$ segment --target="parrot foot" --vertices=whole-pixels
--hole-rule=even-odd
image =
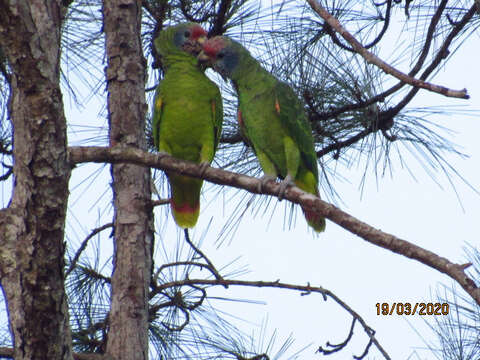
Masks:
[[[275,181],[276,179],[276,177],[275,176],[264,174],[260,179],[260,183],[257,189],[259,193],[262,193],[263,189],[263,188],[266,184],[267,183],[271,181]]]
[[[278,195],[278,200],[281,201],[283,200],[287,187],[295,185],[293,181],[293,178],[289,175],[291,174],[287,174],[287,176],[281,181],[280,185],[280,189]]]
[[[206,170],[210,165],[211,164],[207,161],[204,161],[199,164],[200,165],[201,173],[200,171],[200,175],[202,178]]]
[[[167,152],[162,150],[163,151],[157,151],[156,154],[157,155],[161,158],[161,157],[168,156],[172,156],[171,154]]]

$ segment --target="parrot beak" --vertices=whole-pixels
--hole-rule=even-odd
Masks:
[[[204,53],[204,51],[201,51],[197,57],[198,60],[202,63],[206,63],[210,60],[209,56]]]
[[[201,35],[203,36],[198,37],[196,41],[201,45],[203,45],[207,39],[206,35]]]

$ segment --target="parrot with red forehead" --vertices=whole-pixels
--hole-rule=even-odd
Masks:
[[[206,38],[207,32],[199,25],[195,23],[184,23],[162,30],[154,41],[155,49],[160,57],[163,70],[165,75],[156,89],[153,111],[152,131],[155,146],[158,151],[167,153],[177,158],[190,161],[207,166],[212,162],[220,138],[223,116],[222,99],[218,88],[204,73],[198,66],[197,56],[201,49],[201,44]],[[177,225],[182,228],[190,228],[195,226],[199,215],[200,205],[200,196],[203,180],[182,175],[172,172],[167,172],[170,188],[170,202],[173,216]]]
[[[293,183],[304,191],[319,196],[318,188],[318,167],[312,131],[304,110],[304,106],[290,86],[279,80],[263,68],[250,52],[239,43],[225,36],[216,36],[203,43],[203,51],[198,55],[199,60],[205,62],[224,77],[231,80],[236,90],[238,97],[238,120],[241,132],[252,146],[264,173],[263,182],[279,177],[283,180],[281,184],[280,199],[288,186]],[[325,231],[325,219],[314,212],[307,209],[303,209],[307,223],[317,232]]]

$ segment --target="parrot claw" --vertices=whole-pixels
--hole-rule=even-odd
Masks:
[[[260,184],[259,184],[257,189],[259,193],[262,193],[263,189],[263,188],[267,182],[268,183],[270,181],[275,181],[276,179],[276,177],[275,176],[264,174],[260,179]]]
[[[200,171],[200,175],[202,178],[206,170],[210,165],[211,164],[207,161],[205,161],[198,164],[200,165],[201,173]]]
[[[278,200],[281,201],[283,200],[287,187],[290,186],[294,185],[293,178],[292,178],[289,173],[285,178],[285,179],[281,181],[280,185],[280,189],[278,195]]]

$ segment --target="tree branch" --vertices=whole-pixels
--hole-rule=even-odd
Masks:
[[[153,207],[169,204],[170,203],[170,199],[161,199],[157,200],[152,200],[151,204],[152,204]]]
[[[448,48],[457,35],[461,32],[466,25],[472,18],[475,14],[476,7],[477,6],[473,5],[464,15],[460,21],[455,25],[451,31],[446,37],[442,45],[428,67],[423,72],[420,77],[421,80],[426,79],[440,64],[444,59],[448,56],[449,52]],[[393,115],[397,114],[402,109],[411,101],[418,91],[418,88],[412,88],[400,102],[396,106],[391,109]]]
[[[186,241],[189,245],[199,256],[205,260],[207,264],[204,266],[207,267],[217,280],[223,280],[223,278],[213,264],[205,254],[191,241],[189,234],[188,229],[184,229],[185,237]]]
[[[389,26],[390,22],[392,5],[392,0],[388,0],[383,3],[379,4],[373,3],[378,7],[385,5],[387,6],[386,9],[385,16],[380,16],[376,19],[383,21],[384,23],[382,28],[374,40],[364,46],[365,50],[371,48],[380,42],[387,30]],[[329,35],[334,43],[341,48],[347,51],[351,52],[355,52],[354,48],[349,47],[343,44],[338,38],[332,28],[328,23],[324,23],[324,28],[325,32]]]
[[[220,286],[228,287],[229,286],[240,286],[272,288],[300,291],[302,296],[310,295],[312,293],[320,293],[325,301],[329,297],[349,313],[354,320],[352,326],[355,322],[355,320],[359,321],[370,340],[364,353],[368,352],[368,347],[373,343],[386,359],[391,359],[388,354],[378,342],[374,335],[376,335],[372,328],[367,325],[363,318],[342,300],[329,290],[322,287],[311,286],[309,283],[306,285],[302,285],[283,283],[278,280],[276,281],[253,281],[229,279],[217,279],[213,280],[201,279],[184,279],[165,283],[159,286],[159,290],[164,290],[172,287],[177,288],[183,286],[201,285]],[[348,337],[351,338],[351,333]],[[349,338],[345,341],[348,342]]]
[[[480,290],[472,279],[466,275],[462,266],[421,247],[375,228],[365,223],[334,206],[311,194],[305,193],[297,187],[291,185],[285,193],[284,198],[294,203],[301,204],[302,208],[306,208],[314,211],[352,233],[375,245],[382,247],[396,253],[418,261],[447,275],[456,281],[480,306]],[[122,147],[118,146],[113,148],[103,147],[70,147],[68,153],[72,164],[91,162],[103,163],[108,162],[114,163],[123,162],[128,162],[164,170],[173,171],[181,174],[204,179],[217,184],[229,186],[246,190],[252,193],[260,193],[258,189],[262,188],[262,193],[266,195],[277,196],[281,187],[278,183],[270,182],[261,185],[261,180],[256,178],[210,167],[203,170],[202,166],[194,163],[176,159],[164,153],[152,154],[130,147]]]
[[[75,267],[81,254],[85,249],[89,241],[89,240],[102,231],[106,229],[111,228],[113,227],[113,223],[108,223],[96,228],[85,238],[75,254],[74,258],[71,260],[70,265],[66,272],[65,273],[65,278],[68,277],[68,276]]]
[[[7,166],[4,164],[2,165],[5,167],[7,167],[7,171],[2,175],[0,175],[0,181],[4,181],[8,179],[13,173],[13,167],[11,166]]]
[[[225,25],[229,17],[228,11],[229,11],[232,1],[230,0],[222,0],[220,3],[218,11],[215,17],[215,20],[213,26],[209,32],[209,36],[211,36],[222,35],[225,31]]]
[[[313,114],[310,118],[312,122],[324,120],[335,117],[345,112],[364,108],[377,102],[383,102],[386,98],[401,89],[406,84],[402,81],[381,93],[376,95],[365,101],[360,101],[327,111],[319,113]],[[474,12],[470,9],[462,20],[456,25],[446,37],[442,45],[437,54],[420,78],[425,80],[438,66],[444,58],[452,41],[472,18]],[[416,63],[412,69],[408,73],[409,77],[414,77],[420,70],[426,59],[433,40],[433,36],[434,32],[446,6],[447,0],[443,0],[438,6],[432,18],[428,28],[424,45]],[[394,111],[387,110],[394,116],[399,113],[401,109],[407,105],[419,89],[414,87],[407,95],[405,99],[401,101],[399,106],[392,108]]]
[[[363,57],[369,63],[371,63],[377,66],[385,72],[414,87],[426,89],[433,92],[439,93],[448,97],[455,97],[457,98],[470,99],[466,89],[458,90],[453,90],[448,88],[423,81],[412,77],[394,68],[363,47],[361,43],[354,38],[339,22],[336,18],[331,15],[328,11],[315,0],[307,0],[313,10],[347,41],[352,45],[353,49]]]
[[[414,86],[398,104],[384,111],[379,112],[377,123],[351,137],[341,141],[335,141],[321,149],[317,153],[317,157],[321,157],[330,152],[335,151],[334,158],[339,158],[340,150],[357,142],[374,132],[381,130],[385,135],[384,128],[413,98],[420,89]],[[345,112],[352,111],[369,106],[379,101],[383,102],[387,96],[389,96],[401,89],[406,83],[400,80],[400,82],[383,92],[367,100],[347,105],[331,110],[324,112],[317,112],[310,106],[313,110],[309,116],[312,123],[326,120],[337,116]],[[425,79],[442,63],[448,53],[448,49],[452,42],[472,18],[475,13],[475,4],[472,7],[452,29],[446,37],[435,56],[420,77],[421,81]],[[448,0],[442,0],[439,4],[432,18],[428,28],[424,45],[417,61],[413,68],[409,71],[408,76],[413,77],[420,71],[426,59],[434,37],[434,32],[446,6]]]

